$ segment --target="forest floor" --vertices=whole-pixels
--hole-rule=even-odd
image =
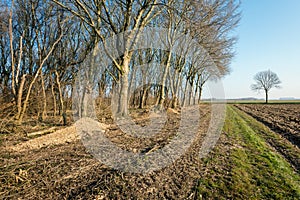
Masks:
[[[300,152],[299,147],[291,137],[284,137],[288,135],[297,135],[299,124],[298,116],[299,112],[295,111],[287,121],[297,124],[293,126],[285,123],[289,129],[272,128],[271,124],[285,125],[270,119],[267,123],[258,119],[261,113],[250,114],[248,107],[228,105],[224,127],[215,148],[204,158],[199,158],[199,153],[208,128],[211,116],[211,109],[208,103],[199,106],[201,117],[197,134],[190,146],[181,156],[170,165],[163,168],[147,174],[134,174],[114,169],[96,160],[87,150],[80,139],[75,126],[59,127],[57,131],[44,135],[30,137],[19,129],[15,132],[0,134],[0,199],[157,199],[264,199],[300,199],[300,179],[299,168]],[[105,132],[105,136],[122,149],[136,153],[146,153],[159,150],[170,143],[175,136],[180,125],[180,111],[171,110],[167,110],[167,120],[162,129],[155,137],[139,138],[123,133],[111,120],[102,120],[101,126]],[[134,110],[131,114],[139,126],[146,126],[149,122],[149,114],[143,110]],[[284,111],[270,114],[278,116]],[[300,105],[295,106],[300,110]],[[282,133],[290,131],[291,133]]]

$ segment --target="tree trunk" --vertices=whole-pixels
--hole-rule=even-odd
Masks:
[[[143,108],[143,104],[145,93],[145,88],[144,88],[140,91],[139,100],[139,104],[138,108],[141,109]]]
[[[12,12],[13,8],[12,7],[9,14],[9,32],[10,48],[11,60],[12,78],[11,82],[12,92],[14,96],[14,100],[16,98],[15,81],[15,68],[14,57],[13,42],[13,38],[12,21]],[[12,4],[11,6],[13,7],[13,3],[14,3],[12,0]]]
[[[64,112],[64,102],[62,92],[61,86],[59,78],[59,75],[57,71],[55,71],[56,77],[56,83],[58,87],[59,95],[60,106],[59,109],[59,115],[60,115],[62,116]]]
[[[178,79],[177,80],[176,87],[175,92],[176,90],[177,105],[176,104],[177,108],[180,104],[181,106],[180,100],[182,100],[182,92],[181,94],[180,89],[179,85],[180,86],[182,82],[182,75],[181,77],[179,73],[178,75]]]
[[[182,107],[183,106],[187,105],[186,104],[186,103],[187,89],[189,84],[187,79],[186,82],[186,83],[183,95]]]
[[[201,100],[202,93],[203,87],[203,85],[199,87],[198,100],[198,104],[200,104]]]
[[[40,76],[41,76],[42,91],[43,101],[43,105],[41,117],[41,120],[44,121],[47,114],[47,101],[46,96],[45,85],[43,73],[41,70],[40,74],[41,72]]]
[[[159,103],[161,96],[161,86],[156,86],[155,89],[155,98],[156,96],[155,106],[158,106],[159,104]]]
[[[121,74],[120,81],[120,88],[119,101],[118,110],[118,114],[122,116],[127,116],[128,114],[128,88],[129,84],[128,80],[129,70],[129,62],[130,60],[124,56],[123,69],[123,73]]]
[[[128,114],[128,72],[123,74],[122,73],[121,80],[121,87],[119,97],[118,114],[120,114],[122,116],[127,116]]]
[[[166,91],[165,92],[167,77],[169,70],[171,58],[172,55],[171,50],[168,54],[168,56],[166,66],[164,70],[164,72],[161,84],[161,88],[159,100],[158,105],[159,105],[159,109],[162,109],[164,105],[165,97],[166,99],[165,95]]]
[[[83,90],[79,107],[79,116],[80,118],[87,117],[87,103],[86,98],[87,86],[83,86]],[[60,115],[60,110],[59,113]],[[79,96],[78,98],[80,98]]]
[[[171,77],[171,70],[170,72],[171,67],[169,67],[169,72],[168,72],[170,84],[169,85],[171,96],[171,100],[169,102],[168,107],[174,108],[174,104],[177,100],[176,96],[175,83],[174,83],[176,79],[176,71],[174,75],[174,76]]]
[[[265,95],[266,99],[265,103],[268,104],[268,90],[265,90]]]
[[[171,108],[176,109],[177,107],[178,100],[177,93],[178,95],[179,80],[179,74],[177,77],[176,83],[173,90],[171,104]]]
[[[198,86],[200,77],[198,75],[195,85],[195,91],[194,96],[193,100],[194,98],[193,105],[196,105],[196,101],[198,89]]]
[[[16,119],[19,120],[21,114],[22,106],[22,100],[23,90],[26,78],[26,74],[24,74],[21,79],[21,82],[18,90],[17,103],[17,112]]]
[[[136,107],[136,95],[137,97],[136,92],[135,90],[132,95],[132,100],[129,106],[130,108],[130,106],[134,108]],[[129,88],[129,90],[128,94],[129,92],[128,99],[129,97],[128,102],[130,102],[130,99],[131,93]],[[129,84],[130,86],[130,83]]]
[[[98,87],[99,99],[98,97],[99,108],[100,108],[102,103],[102,99],[106,98],[105,97],[104,93],[105,89],[105,84],[106,76],[104,71],[102,75],[101,74],[101,79],[98,83]]]
[[[128,102],[130,101],[130,97],[132,92],[133,92],[133,102],[132,100],[133,104],[134,108],[135,106],[135,99],[136,93],[135,91],[137,82],[136,84],[136,68],[133,68],[132,72],[131,73],[132,75],[129,82],[128,91]],[[133,88],[133,91],[132,90]]]
[[[29,99],[33,85],[34,84],[39,73],[40,69],[38,69],[38,72],[36,74],[34,78],[29,85],[28,89],[23,105],[21,113],[19,119],[18,118],[19,123],[21,123],[25,114],[25,112],[26,112]]]
[[[146,106],[147,97],[146,99],[149,90],[150,90],[151,85],[147,85],[147,86],[143,88],[142,92],[141,97],[139,108],[142,108],[140,109],[144,108],[145,104]]]
[[[189,87],[188,96],[189,94],[188,99],[188,104],[189,106],[192,105],[193,90],[193,85],[191,84],[189,84]]]
[[[171,108],[176,109],[177,109],[178,103],[178,99],[176,95],[172,98],[171,107]]]
[[[57,111],[56,96],[54,90],[54,84],[51,76],[51,90],[53,101],[53,116],[56,116]]]

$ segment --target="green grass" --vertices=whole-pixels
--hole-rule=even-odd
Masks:
[[[208,199],[226,199],[230,198],[237,199],[300,199],[300,176],[283,157],[272,149],[261,136],[262,132],[257,133],[257,130],[264,130],[263,125],[241,113],[231,106],[228,106],[223,135],[220,142],[225,144],[217,146],[211,157],[204,159],[207,168],[212,169],[199,181],[198,190],[199,198]]]

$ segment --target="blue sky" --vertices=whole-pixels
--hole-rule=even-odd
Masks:
[[[270,98],[289,97],[293,97],[300,98],[300,0],[243,0],[241,5],[242,17],[239,27],[235,31],[239,38],[236,48],[236,55],[231,65],[231,74],[224,78],[223,82],[226,98],[255,97],[260,98],[264,98],[264,94],[251,91],[250,86],[253,82],[253,77],[257,72],[269,69],[277,74],[282,82],[282,89],[272,89],[270,92]]]

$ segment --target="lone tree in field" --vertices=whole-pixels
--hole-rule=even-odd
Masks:
[[[273,72],[269,70],[265,71],[264,71],[257,73],[254,77],[254,81],[255,79],[256,83],[251,85],[251,89],[255,91],[259,91],[264,90],[265,92],[266,99],[266,103],[268,103],[268,92],[269,92],[271,88],[275,87],[276,88],[280,88],[280,85],[279,85],[281,82],[276,73]]]

